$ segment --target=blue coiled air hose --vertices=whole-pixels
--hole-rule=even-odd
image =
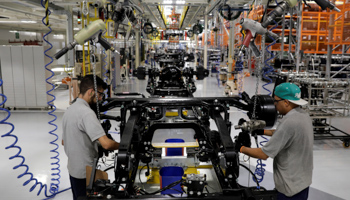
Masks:
[[[14,170],[22,167],[26,170],[16,178],[20,178],[26,175],[30,175],[28,180],[24,182],[23,186],[25,186],[31,182],[34,182],[33,186],[29,189],[31,193],[39,184],[39,190],[37,194],[38,195],[40,195],[41,191],[45,188],[45,195],[47,199],[54,197],[57,194],[65,191],[69,189],[71,189],[70,188],[60,191],[58,191],[58,186],[51,184],[50,191],[53,194],[49,195],[48,196],[47,189],[47,185],[40,182],[35,178],[33,178],[33,174],[29,172],[29,166],[25,164],[25,157],[21,155],[21,151],[22,151],[21,147],[16,145],[18,141],[18,137],[11,133],[14,131],[15,127],[12,123],[6,121],[10,118],[11,114],[9,110],[3,107],[7,100],[7,99],[6,95],[0,93],[0,95],[3,99],[3,100],[0,104],[0,111],[4,111],[8,114],[7,115],[4,119],[0,120],[0,125],[7,125],[11,127],[11,130],[9,131],[5,134],[1,135],[2,138],[9,137],[14,138],[15,141],[10,145],[4,148],[7,150],[8,149],[16,149],[19,151],[14,155],[8,158],[11,160],[17,158],[21,160],[20,164],[17,165],[13,167]],[[0,88],[3,84],[3,82],[1,78],[0,81]]]
[[[268,95],[271,95],[272,93],[268,88],[267,90],[266,86],[272,83],[272,79],[269,77],[268,76],[269,73],[274,71],[274,68],[270,65],[267,63],[271,60],[274,59],[274,55],[270,50],[269,52],[269,47],[270,47],[275,44],[276,44],[277,40],[270,36],[269,37],[274,41],[264,49],[272,56],[264,62],[266,66],[267,70],[264,71],[263,76],[264,78],[268,80],[268,82],[262,86],[268,93],[269,91]],[[270,31],[274,30],[277,26],[276,20],[275,22],[274,20],[275,25]],[[282,46],[281,48],[283,48]]]
[[[56,135],[55,132],[57,130],[57,126],[54,122],[56,121],[57,117],[54,113],[56,111],[56,107],[53,103],[56,99],[54,95],[50,93],[54,90],[55,86],[51,83],[48,81],[54,76],[54,72],[49,69],[48,66],[53,62],[53,58],[46,53],[53,48],[52,44],[45,38],[52,32],[51,26],[46,26],[48,27],[50,31],[43,36],[43,39],[50,47],[44,51],[44,55],[50,59],[50,62],[45,65],[45,69],[51,73],[50,77],[47,78],[46,81],[47,84],[51,85],[51,89],[46,92],[49,96],[53,97],[51,98],[53,99],[47,102],[48,106],[52,108],[52,110],[48,112],[49,115],[53,117],[53,119],[47,123],[52,126],[53,126],[53,130],[49,131],[49,134],[55,137],[56,138],[49,143],[55,147],[49,151],[53,153],[56,155],[50,158],[54,161],[50,164],[54,166],[55,167],[51,168],[52,171],[51,176],[56,178],[51,178],[51,181],[53,181],[50,185],[50,194],[54,194],[58,191],[60,182],[59,180],[61,176],[60,175],[60,167],[59,162],[60,160],[58,156],[59,156],[59,152],[57,150],[60,146],[56,143],[58,139],[57,133]],[[46,15],[42,20],[43,24],[46,25],[44,21],[46,17]],[[49,13],[50,15],[50,10]]]
[[[274,69],[270,64],[269,66],[268,61],[272,60],[274,58],[274,54],[271,53],[268,49],[278,41],[276,40],[270,36],[269,37],[274,41],[264,49],[272,56],[264,62],[267,67],[267,70],[264,71],[263,75],[268,81],[268,83],[267,83],[262,86],[268,93],[268,95],[271,95],[272,93],[268,88],[267,90],[266,86],[271,84],[272,83],[272,79],[267,75],[271,72],[275,70]],[[254,174],[255,174],[258,180],[252,179],[256,182],[257,180],[259,183],[264,180],[263,179],[265,174],[265,169],[263,168],[267,165],[263,163],[261,159],[258,159],[257,162],[256,169]],[[262,136],[260,136],[264,139],[260,142],[260,146],[264,146],[264,142],[265,143],[269,141],[266,137]],[[271,31],[277,27],[277,23],[274,21],[275,24],[276,25],[269,30]],[[258,144],[257,142],[257,147],[259,147]]]
[[[51,79],[55,74],[47,67],[53,62],[53,58],[47,55],[47,51],[52,50],[52,44],[47,41],[46,38],[52,31],[52,30],[48,24],[44,22],[44,19],[48,21],[47,17],[51,14],[50,10],[48,8],[48,2],[46,1],[44,6],[44,1],[42,0],[41,3],[44,8],[46,8],[46,16],[42,20],[43,24],[48,26],[47,27],[51,30],[43,36],[43,40],[50,45],[50,48],[44,51],[45,56],[52,60],[47,64],[45,65],[45,69],[51,72],[51,76],[45,81],[52,86],[51,90],[47,91],[47,95],[51,96],[52,100],[48,102],[48,106],[50,106],[54,109],[47,113],[55,119],[48,122],[51,126],[55,127],[48,133],[56,138],[49,143],[55,146],[49,151],[55,155],[49,158],[53,160],[51,164],[53,166],[51,169],[52,173],[51,174],[52,178],[51,179],[52,183],[50,185],[49,191],[52,195],[48,195],[47,189],[47,185],[40,182],[35,178],[33,178],[33,174],[29,172],[29,166],[25,164],[25,157],[20,154],[22,150],[17,144],[18,139],[16,135],[11,134],[14,129],[14,125],[5,121],[10,117],[10,111],[6,109],[2,108],[1,109],[8,113],[7,117],[1,121],[1,125],[2,124],[10,125],[12,127],[10,131],[1,137],[11,137],[15,138],[15,142],[5,148],[8,149],[13,148],[18,149],[18,153],[13,156],[9,158],[11,160],[15,158],[19,158],[23,161],[18,165],[12,168],[15,169],[22,167],[26,169],[24,173],[20,174],[17,178],[20,178],[28,174],[31,177],[26,181],[24,182],[23,186],[27,186],[26,185],[34,180],[34,185],[30,189],[31,193],[39,184],[40,188],[37,194],[39,196],[43,188],[45,188],[45,196],[48,198],[52,198],[57,194],[65,191],[71,188],[59,191],[60,178],[60,174],[59,153],[58,151],[59,145],[57,144],[58,136],[55,132],[57,130],[57,126],[54,123],[58,117],[53,112],[57,109],[53,104],[54,99],[55,101],[55,96],[50,93],[54,90],[54,85],[47,80]],[[0,105],[3,105],[7,99],[5,95],[1,94],[4,100]],[[1,84],[2,86],[2,79]]]

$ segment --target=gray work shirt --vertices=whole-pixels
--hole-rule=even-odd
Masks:
[[[68,169],[69,173],[72,177],[81,179],[86,178],[86,165],[93,166],[93,159],[98,157],[98,152],[97,139],[104,135],[105,135],[104,131],[100,123],[95,114],[86,101],[78,97],[75,103],[74,103],[68,108],[63,117],[63,133],[64,149],[66,154],[68,158]]]
[[[313,159],[313,143],[314,139],[312,121],[308,113],[298,107],[291,110],[285,116],[269,141],[262,147],[262,151],[269,157],[274,158],[273,163],[273,169],[275,185],[276,189],[287,196],[293,196],[311,185],[312,181]]]

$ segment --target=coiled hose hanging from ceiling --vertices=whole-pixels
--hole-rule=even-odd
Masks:
[[[264,90],[265,90],[270,93],[267,94],[270,95],[273,93],[265,86],[272,84],[272,80],[269,76],[268,78],[268,74],[274,71],[274,68],[270,65],[267,63],[274,58],[274,54],[268,49],[278,41],[270,36],[269,36],[273,41],[272,43],[268,45],[265,49],[271,56],[268,60],[267,58],[264,63],[265,63],[267,70],[264,71],[263,76],[264,78],[268,80],[268,83],[267,83],[262,86]],[[254,174],[256,175],[257,179],[256,181],[253,177],[253,181],[261,183],[260,182],[264,180],[263,179],[265,174],[265,169],[263,168],[267,165],[263,163],[261,159],[258,159],[257,162],[256,169]],[[264,142],[265,143],[269,141],[265,136],[260,136],[264,139],[260,142],[260,146],[264,146]],[[274,20],[275,25],[269,30],[271,31],[277,27],[277,24]],[[258,148],[258,142],[256,142]]]
[[[42,23],[49,28],[49,32],[44,35],[43,39],[50,47],[44,51],[44,55],[48,58],[49,58],[50,62],[45,65],[45,69],[51,74],[46,80],[46,83],[50,85],[52,87],[46,93],[48,94],[47,95],[52,97],[52,99],[47,102],[48,106],[52,108],[47,114],[53,117],[53,119],[47,123],[52,126],[53,126],[53,130],[49,131],[50,135],[54,136],[54,139],[49,143],[55,147],[49,151],[55,155],[50,158],[54,161],[50,164],[53,166],[51,176],[52,176],[51,181],[53,181],[50,185],[50,194],[54,194],[58,191],[60,182],[60,175],[59,152],[57,151],[59,147],[60,146],[56,143],[58,139],[58,135],[54,133],[57,129],[57,125],[55,123],[57,117],[54,113],[56,110],[56,106],[52,103],[56,100],[55,96],[50,92],[54,91],[55,85],[48,81],[54,76],[54,72],[48,68],[53,61],[53,58],[46,53],[51,50],[53,46],[50,42],[46,39],[52,31],[51,27],[50,27],[48,18],[51,13],[51,12],[48,8],[48,1],[45,1],[45,5],[43,4],[44,0],[41,1],[43,7],[46,9],[45,17],[42,18]],[[46,20],[46,23],[43,21]]]
[[[17,149],[18,151],[15,155],[8,158],[11,160],[17,158],[21,159],[21,163],[13,167],[14,170],[23,167],[25,168],[25,171],[16,178],[20,178],[26,175],[29,175],[29,177],[23,184],[24,187],[31,182],[34,182],[34,184],[29,191],[32,192],[39,184],[39,190],[37,194],[38,197],[44,188],[44,192],[47,199],[52,198],[57,194],[71,189],[69,188],[59,191],[60,177],[59,153],[57,150],[59,146],[55,143],[58,139],[57,134],[53,133],[57,130],[57,126],[53,122],[58,118],[53,113],[57,108],[51,103],[55,100],[55,96],[50,93],[54,89],[54,85],[48,82],[49,79],[53,77],[54,73],[47,67],[52,63],[53,59],[45,53],[51,49],[52,49],[52,45],[45,39],[52,31],[48,23],[48,17],[51,13],[48,7],[48,1],[46,1],[44,6],[44,0],[41,1],[42,6],[46,9],[46,16],[42,20],[43,24],[47,26],[51,30],[43,36],[44,41],[50,45],[49,49],[45,50],[44,54],[52,60],[49,63],[45,65],[45,69],[51,72],[52,74],[48,79],[47,77],[46,82],[52,85],[52,89],[46,93],[54,99],[48,102],[48,105],[55,108],[47,114],[51,115],[55,118],[48,123],[53,126],[55,126],[53,130],[49,132],[49,134],[55,136],[54,140],[49,143],[55,146],[50,152],[56,154],[50,158],[54,161],[50,164],[54,166],[51,170],[53,171],[51,174],[53,178],[51,178],[52,183],[50,185],[49,192],[52,194],[48,194],[47,189],[47,185],[42,183],[37,180],[29,170],[29,166],[25,164],[25,157],[20,154],[22,150],[20,146],[16,145],[18,141],[18,137],[12,133],[15,127],[12,123],[6,122],[11,115],[10,111],[4,108],[0,108],[0,110],[7,112],[7,116],[2,120],[1,119],[0,124],[3,124],[11,126],[11,130],[7,133],[0,137],[11,137],[15,139],[13,143],[4,149]],[[4,105],[7,100],[7,98],[4,94],[0,94],[4,100],[0,105]],[[0,78],[0,86],[2,86],[3,82]],[[43,21],[46,20],[46,23]]]

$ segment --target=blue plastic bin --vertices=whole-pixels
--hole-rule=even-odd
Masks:
[[[182,167],[162,167],[159,173],[160,175],[160,182],[161,188],[165,187],[178,180],[182,179],[182,177],[184,173],[184,171]],[[164,191],[163,191],[160,193],[164,195],[167,194],[180,194],[182,193],[182,189],[181,188],[180,183],[171,188],[174,188],[172,189],[168,189]]]
[[[184,148],[166,148],[166,156],[183,156],[184,154],[183,152]],[[182,143],[186,142],[182,139],[178,139],[172,138],[174,139],[169,139],[165,140],[165,143]]]

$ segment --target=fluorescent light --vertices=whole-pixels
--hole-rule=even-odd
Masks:
[[[74,30],[80,30],[80,28],[75,27]]]
[[[19,32],[15,30],[12,30],[8,32],[13,33]]]
[[[36,21],[24,20],[19,21],[22,23],[38,23]]]
[[[164,0],[163,3],[164,4],[172,4],[174,2],[171,0]]]
[[[0,23],[38,23],[35,21],[22,20],[18,21],[1,21],[0,19]]]
[[[185,4],[185,0],[176,0],[176,4]]]
[[[64,39],[64,35],[60,34],[54,34],[53,37],[57,39]]]
[[[66,69],[61,67],[57,67],[57,68],[50,69],[54,72],[60,72],[69,71],[73,69],[74,68],[66,68]]]
[[[23,35],[36,36],[36,32],[33,32],[25,31],[21,33],[25,34]]]

